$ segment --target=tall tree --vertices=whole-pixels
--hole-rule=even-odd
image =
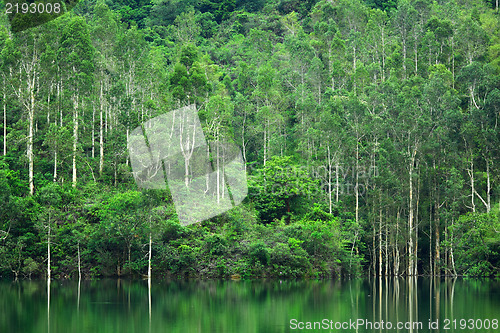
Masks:
[[[61,38],[61,45],[59,51],[59,56],[66,83],[65,85],[68,90],[68,94],[72,101],[73,137],[72,179],[73,187],[76,187],[77,181],[77,159],[79,143],[79,124],[80,118],[79,111],[85,107],[87,92],[91,91],[94,69],[94,49],[91,42],[86,21],[82,18],[78,17],[74,17],[67,25],[63,31]]]

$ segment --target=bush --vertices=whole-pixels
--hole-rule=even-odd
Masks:
[[[227,251],[227,247],[225,239],[220,236],[221,235],[215,234],[207,237],[205,241],[205,245],[208,252],[212,255],[224,255]]]
[[[269,252],[267,248],[263,243],[259,242],[255,243],[253,243],[250,247],[249,255],[250,255],[252,265],[256,265],[256,262],[260,262],[262,265],[266,266],[269,264],[270,256]]]
[[[179,222],[171,220],[167,220],[166,222],[165,229],[162,236],[162,240],[166,242],[172,240],[176,240],[183,237],[187,235],[187,229],[180,224]]]

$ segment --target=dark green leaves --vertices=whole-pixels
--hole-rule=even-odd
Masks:
[[[34,1],[12,0],[4,0],[5,8],[5,13],[7,13],[11,26],[11,30],[14,32],[19,32],[30,28],[35,27],[50,21],[68,12],[77,4],[78,0],[50,0]]]

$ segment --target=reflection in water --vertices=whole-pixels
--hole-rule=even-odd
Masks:
[[[363,321],[363,325],[350,326],[346,329],[331,329],[332,332],[443,332],[443,320],[478,319],[497,319],[500,312],[500,283],[488,280],[436,279],[398,278],[382,277],[369,280],[322,281],[152,281],[148,279],[143,281],[112,280],[96,281],[9,282],[0,282],[0,332],[66,332],[221,332],[256,332],[277,333],[302,331],[297,329],[292,329],[291,320],[295,319],[295,323],[338,324]],[[431,322],[439,323],[439,327],[428,328]],[[492,328],[476,332],[499,332]],[[331,331],[312,328],[309,332]],[[47,316],[39,310],[47,306]],[[395,325],[399,322],[406,326],[400,328]],[[390,322],[392,329],[387,329]]]
[[[148,278],[148,300],[149,318],[149,332],[151,333],[151,275],[149,275]]]
[[[48,278],[47,281],[47,332],[50,332],[50,296],[51,292],[50,288],[51,282],[50,278]]]
[[[81,276],[78,281],[77,303],[77,313],[79,313],[80,309],[80,301],[81,285]]]

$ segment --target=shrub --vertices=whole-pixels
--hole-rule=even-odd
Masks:
[[[255,243],[254,243],[250,246],[250,250],[249,252],[251,260],[252,265],[256,265],[256,262],[260,262],[262,265],[266,266],[269,264],[270,256],[269,252],[267,248],[263,243],[259,242]]]
[[[215,234],[207,237],[205,241],[205,245],[208,252],[212,255],[222,255],[226,253],[227,251],[227,247],[225,239],[220,236],[221,235]]]

